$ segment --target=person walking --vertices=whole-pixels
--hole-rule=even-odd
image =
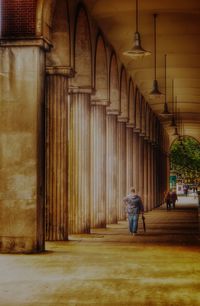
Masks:
[[[165,197],[165,201],[167,210],[171,208],[171,198],[170,191],[167,191]]]
[[[177,200],[178,200],[177,194],[175,190],[173,190],[171,194],[171,200],[172,206],[175,210],[175,205]]]
[[[123,200],[123,201],[125,205],[125,209],[128,216],[129,228],[129,230],[132,235],[136,235],[137,234],[138,226],[139,215],[141,212],[143,217],[144,213],[144,207],[140,196],[136,194],[135,189],[132,187],[131,186],[130,192]]]

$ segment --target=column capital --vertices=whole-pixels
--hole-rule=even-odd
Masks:
[[[0,39],[0,47],[26,47],[33,46],[42,48],[45,51],[50,51],[50,49],[52,46],[51,42],[42,36],[38,37],[34,37],[36,36],[32,37],[4,37]]]
[[[119,122],[122,122],[127,123],[128,121],[128,117],[124,117],[119,115],[117,118],[118,123]]]
[[[132,123],[127,122],[126,125],[127,128],[133,128],[134,130],[135,125]]]
[[[144,137],[144,141],[145,140],[149,142],[150,142],[150,138],[149,135],[145,135]]]
[[[106,114],[109,115],[119,115],[119,110],[115,109],[106,109]]]
[[[145,138],[145,133],[144,132],[140,132],[139,135],[141,137]]]
[[[70,78],[74,77],[75,73],[72,67],[68,66],[46,66],[46,74],[49,75],[59,75],[68,76],[66,77]]]
[[[134,132],[136,133],[140,133],[141,129],[136,127],[134,127]]]
[[[82,87],[70,85],[68,89],[68,93],[71,94],[76,94],[83,93],[92,94],[94,93],[94,89],[90,86],[80,86]]]
[[[109,100],[107,99],[95,99],[92,95],[91,98],[91,105],[104,106],[108,106],[109,104]]]

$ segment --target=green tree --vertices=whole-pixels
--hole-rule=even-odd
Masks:
[[[200,144],[194,139],[190,137],[184,137],[180,139],[178,139],[171,145],[170,160],[171,170],[172,170],[176,171],[179,175],[183,176],[183,175],[191,177],[200,177]]]

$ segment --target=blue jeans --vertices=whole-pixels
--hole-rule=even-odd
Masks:
[[[129,227],[129,231],[132,233],[136,233],[138,228],[138,224],[139,214],[128,214]]]

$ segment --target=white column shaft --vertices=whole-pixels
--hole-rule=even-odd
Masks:
[[[105,106],[98,106],[96,105],[91,107],[91,227],[106,227],[106,110]]]

